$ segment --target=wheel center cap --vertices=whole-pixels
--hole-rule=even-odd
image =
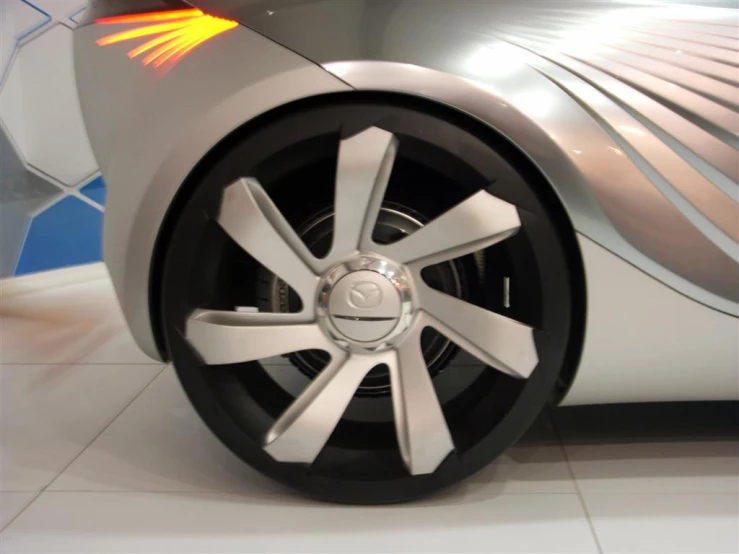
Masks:
[[[385,276],[370,270],[360,270],[348,274],[339,280],[330,292],[328,304],[328,311],[334,327],[350,340],[364,343],[373,342],[383,338],[395,328],[401,315],[401,297],[394,285]]]
[[[332,268],[324,277],[319,290],[318,305],[318,314],[325,330],[345,349],[362,352],[378,351],[392,346],[393,340],[403,333],[410,323],[412,312],[409,281],[401,268],[388,261],[370,256],[361,256]]]

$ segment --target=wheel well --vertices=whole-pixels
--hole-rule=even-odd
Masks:
[[[181,186],[168,209],[158,234],[152,258],[152,267],[149,278],[149,297],[150,317],[156,345],[163,360],[170,360],[169,349],[163,333],[161,283],[164,260],[178,215],[196,185],[211,169],[217,160],[236,144],[255,130],[287,115],[306,109],[346,100],[383,102],[441,116],[487,143],[495,145],[495,150],[529,182],[540,183],[536,190],[544,196],[548,207],[552,209],[552,218],[561,235],[572,282],[572,329],[564,362],[553,399],[556,404],[563,398],[574,380],[580,360],[584,338],[586,315],[586,285],[584,268],[576,234],[569,217],[553,186],[524,152],[489,125],[454,108],[429,99],[398,93],[351,91],[317,96],[296,101],[269,111],[245,123],[226,136],[207,153],[190,173]]]

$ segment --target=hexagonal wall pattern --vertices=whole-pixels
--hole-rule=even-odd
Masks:
[[[26,237],[28,226],[34,214],[63,194],[61,189],[26,168],[4,130],[0,127],[0,278],[13,274]]]
[[[89,198],[101,206],[105,207],[106,197],[106,189],[102,177],[97,177],[89,183],[80,188],[80,193]]]
[[[80,21],[87,4],[86,0],[0,0],[0,278],[101,260],[102,209],[105,203],[105,184],[97,174],[97,168],[84,127],[74,81],[71,29]]]
[[[68,16],[68,18],[75,26],[79,24],[82,20],[85,14],[86,9],[86,5],[79,8]]]
[[[62,25],[55,25],[31,41],[21,46],[10,69],[6,85],[0,93],[0,115],[15,138],[17,130],[22,127],[23,140],[17,142],[27,162],[65,185],[74,186],[96,170],[96,163],[85,131],[75,85],[72,46],[72,30]],[[19,89],[22,93],[19,100],[16,93]],[[9,94],[14,94],[9,98],[4,98]],[[20,107],[20,115],[15,112]]]
[[[84,8],[87,3],[85,0],[32,0],[33,5],[47,13],[55,20],[66,23],[70,17]]]
[[[101,235],[102,213],[82,200],[73,196],[67,196],[34,217],[31,221],[26,238],[15,273],[17,275],[47,270],[65,266],[85,264],[100,260],[102,252],[102,239]]]
[[[51,21],[51,16],[40,8],[25,0],[0,0],[0,84],[4,79],[10,62],[15,53],[17,48],[22,41]]]

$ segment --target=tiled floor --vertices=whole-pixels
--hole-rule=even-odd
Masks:
[[[497,462],[463,485],[420,503],[388,507],[345,507],[310,502],[265,479],[238,461],[209,433],[188,404],[171,369],[147,360],[132,344],[105,278],[35,291],[2,295],[0,360],[0,441],[0,549],[4,552],[156,552],[283,551],[336,552],[369,551],[468,552],[739,552],[739,406],[727,404],[616,406],[559,409],[544,415],[526,437]]]

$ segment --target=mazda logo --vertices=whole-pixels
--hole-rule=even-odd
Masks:
[[[353,284],[350,288],[348,295],[348,301],[351,306],[360,309],[371,309],[379,306],[382,301],[382,292],[379,286],[373,282],[365,281]]]

